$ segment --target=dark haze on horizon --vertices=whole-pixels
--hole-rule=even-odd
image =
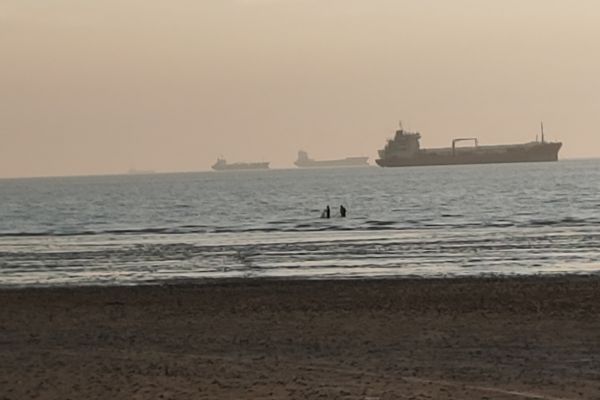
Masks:
[[[482,144],[518,143],[534,140],[543,119],[547,139],[564,142],[559,158],[600,157],[600,136],[595,131],[600,124],[600,23],[600,3],[596,1],[509,0],[497,1],[461,0],[320,0],[115,0],[93,1],[65,0],[5,0],[0,3],[0,177],[125,173],[130,168],[170,171],[206,171],[220,154],[230,161],[271,161],[272,167],[292,167],[298,149],[304,149],[317,159],[364,155],[373,158],[403,119],[405,129],[421,131],[423,148],[447,146],[454,137],[477,136]]]

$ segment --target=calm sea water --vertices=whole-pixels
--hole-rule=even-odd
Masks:
[[[259,171],[0,180],[0,285],[51,285],[136,284],[178,279],[241,277],[327,277],[452,276],[491,274],[591,273],[600,272],[600,159],[546,163],[384,169],[376,168]],[[332,206],[332,218],[327,221],[318,217],[327,203]],[[337,217],[339,204],[344,204],[349,211],[347,219]]]

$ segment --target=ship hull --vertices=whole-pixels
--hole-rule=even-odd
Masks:
[[[336,160],[324,160],[320,161],[314,160],[300,161],[296,161],[295,164],[297,167],[304,168],[320,168],[343,167],[363,167],[368,166],[368,157],[353,157],[344,159]]]
[[[500,163],[539,162],[558,161],[558,153],[562,145],[561,143],[539,143],[532,145],[519,145],[507,146],[500,151],[489,150],[484,147],[480,149],[469,150],[459,149],[454,153],[450,151],[442,152],[423,150],[417,156],[403,158],[397,157],[393,157],[375,160],[377,164],[382,167],[432,166],[437,165],[489,164]]]
[[[262,170],[269,169],[269,162],[262,163],[238,163],[214,166],[212,168],[217,171],[221,171],[236,170],[236,171],[243,170]]]

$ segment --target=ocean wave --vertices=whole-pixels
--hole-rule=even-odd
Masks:
[[[596,226],[600,223],[599,218],[592,218],[588,219],[572,217],[560,217],[552,219],[532,219],[525,221],[516,221],[505,219],[486,221],[466,221],[450,222],[445,218],[438,220],[427,219],[419,220],[410,219],[402,220],[387,220],[345,221],[337,223],[333,220],[317,220],[309,222],[300,222],[296,220],[276,221],[270,221],[264,224],[253,226],[212,226],[188,224],[177,226],[129,228],[116,229],[76,230],[20,231],[10,231],[0,232],[0,238],[21,237],[58,237],[112,235],[116,236],[198,234],[266,233],[324,232],[367,231],[402,231],[412,229],[421,229],[425,230],[442,228],[451,229],[521,228],[538,227],[573,227]]]
[[[5,285],[44,282],[55,284],[75,283],[80,284],[102,284],[110,279],[111,284],[139,282],[160,277],[211,278],[229,276],[302,276],[314,278],[325,275],[335,277],[393,275],[431,276],[441,274],[479,275],[489,273],[509,274],[567,272],[580,273],[598,270],[600,232],[589,231],[553,230],[550,241],[547,233],[535,230],[523,231],[512,229],[454,234],[442,230],[391,236],[386,234],[367,236],[360,239],[353,235],[333,237],[329,235],[316,236],[305,242],[295,240],[278,242],[265,235],[263,240],[256,240],[250,235],[245,242],[233,243],[227,242],[208,244],[193,237],[183,238],[189,242],[154,241],[138,242],[129,238],[123,240],[76,243],[67,237],[62,246],[28,246],[0,252],[0,280]]]
[[[597,219],[593,218],[587,220],[579,218],[571,217],[562,217],[564,218],[550,219],[532,219],[520,225],[521,226],[582,226],[597,223]]]

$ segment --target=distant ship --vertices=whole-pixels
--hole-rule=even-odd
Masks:
[[[477,138],[457,138],[452,141],[452,146],[447,148],[421,149],[419,143],[420,133],[412,133],[403,130],[401,125],[394,138],[389,140],[384,148],[379,151],[379,158],[375,161],[379,166],[386,167],[420,166],[439,165],[472,164],[497,163],[532,162],[557,161],[559,151],[562,146],[562,142],[546,142],[544,138],[543,125],[542,123],[541,141],[536,140],[528,143],[503,145],[492,145],[480,146]],[[474,147],[456,147],[456,142],[469,141],[474,143]]]
[[[343,159],[331,160],[314,160],[309,157],[307,152],[303,151],[298,151],[298,157],[294,164],[299,167],[305,168],[324,167],[345,167],[368,166],[367,159],[368,161],[368,157],[348,157]]]
[[[212,167],[213,170],[260,170],[269,169],[269,162],[255,162],[249,163],[245,162],[237,163],[233,163],[229,164],[226,160],[222,158],[218,158],[216,162]]]

